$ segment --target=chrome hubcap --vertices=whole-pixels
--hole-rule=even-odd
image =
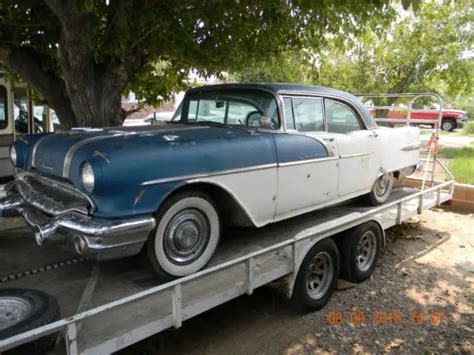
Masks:
[[[0,330],[2,330],[12,326],[27,318],[31,311],[31,305],[23,299],[16,297],[0,297]]]
[[[387,191],[390,184],[391,178],[390,174],[386,173],[385,173],[377,179],[374,190],[375,194],[380,197],[384,196]]]
[[[310,297],[314,299],[318,299],[322,297],[328,290],[332,281],[334,272],[334,268],[333,261],[330,255],[326,252],[321,252],[314,256],[307,270],[306,277],[306,285],[307,291]]]
[[[166,228],[164,238],[164,249],[166,254],[170,261],[177,264],[187,264],[192,262],[201,256],[209,240],[210,232],[209,222],[204,214],[200,211],[196,209],[186,209],[176,214],[170,221]]]
[[[376,255],[377,248],[376,237],[375,233],[371,231],[367,231],[361,237],[357,246],[356,257],[356,263],[359,270],[363,272],[367,271],[371,267]]]
[[[447,121],[442,124],[444,130],[449,130],[453,127],[452,126],[451,122]]]

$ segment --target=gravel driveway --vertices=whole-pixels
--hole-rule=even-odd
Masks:
[[[259,288],[253,296],[244,296],[184,323],[181,329],[167,331],[124,350],[122,354],[150,354],[158,352],[162,354],[273,354],[377,353],[472,353],[474,340],[474,219],[472,215],[463,215],[437,210],[424,212],[423,216],[388,231],[389,242],[371,279],[354,287],[336,292],[327,306],[321,311],[303,315],[294,311],[289,302],[279,296],[278,292],[270,287]]]

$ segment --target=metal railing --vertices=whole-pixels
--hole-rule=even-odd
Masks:
[[[65,342],[68,354],[79,354],[78,339],[78,327],[79,323],[105,312],[125,306],[131,303],[162,292],[166,290],[171,290],[170,294],[172,307],[173,326],[177,328],[181,326],[183,320],[181,291],[183,285],[191,281],[229,268],[238,264],[244,263],[247,277],[246,293],[251,294],[254,288],[253,279],[255,268],[254,258],[270,252],[276,252],[285,247],[290,247],[293,266],[293,272],[297,272],[297,243],[304,240],[315,239],[315,234],[308,235],[298,235],[294,237],[262,249],[217,265],[188,276],[154,287],[97,307],[72,316],[11,337],[0,341],[0,352],[2,352],[53,333],[63,332],[65,336]],[[424,206],[424,197],[431,192],[436,193],[435,204],[440,205],[442,190],[448,187],[449,195],[452,196],[454,181],[450,180],[412,194],[395,201],[376,207],[365,212],[359,213],[344,224],[331,225],[317,234],[316,239],[319,240],[351,228],[374,218],[377,214],[388,210],[396,206],[397,210],[395,223],[400,224],[403,219],[402,213],[404,204],[417,198],[417,212],[421,213]]]

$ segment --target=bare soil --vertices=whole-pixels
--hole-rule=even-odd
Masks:
[[[341,290],[335,293],[327,306],[321,311],[303,315],[295,311],[288,300],[283,299],[274,288],[268,287],[259,288],[254,295],[241,297],[184,323],[182,329],[166,331],[124,350],[123,354],[249,354],[262,354],[391,353],[474,353],[474,215],[463,215],[437,209],[430,211],[388,231],[388,244],[381,256],[378,266],[370,279],[354,287]]]

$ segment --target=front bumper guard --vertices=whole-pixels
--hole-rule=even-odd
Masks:
[[[79,254],[89,259],[111,259],[135,255],[140,252],[147,239],[150,232],[156,225],[154,217],[143,217],[127,219],[102,219],[93,217],[74,211],[52,217],[26,203],[20,195],[10,195],[0,200],[0,212],[15,210],[19,212],[27,223],[33,229],[37,244],[41,246],[49,244],[62,244],[74,249]]]

